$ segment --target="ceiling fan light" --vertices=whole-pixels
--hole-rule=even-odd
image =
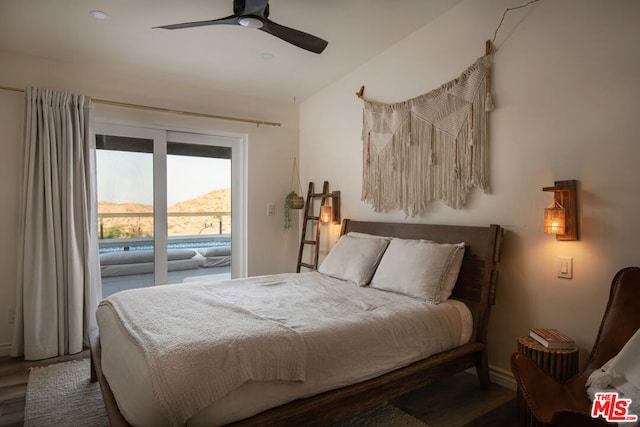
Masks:
[[[109,14],[105,12],[98,10],[91,10],[89,13],[90,16],[95,19],[101,21],[105,21],[109,19]]]
[[[245,27],[258,29],[262,27],[263,26],[263,22],[259,19],[254,17],[240,17],[238,21],[239,24]]]

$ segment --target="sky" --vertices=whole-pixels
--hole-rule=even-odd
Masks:
[[[97,150],[97,174],[98,200],[116,203],[136,203],[153,205],[153,164],[152,154],[104,150]],[[188,200],[218,189],[231,188],[231,161],[226,159],[167,155],[167,190],[168,206],[180,201]]]

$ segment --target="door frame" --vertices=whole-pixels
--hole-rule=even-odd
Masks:
[[[168,233],[167,226],[167,166],[166,162],[167,142],[189,143],[193,144],[223,146],[231,148],[232,194],[232,231],[231,235],[232,245],[231,278],[247,277],[247,228],[248,224],[247,203],[247,158],[246,153],[247,135],[221,132],[209,132],[177,129],[166,127],[150,127],[97,121],[94,125],[94,134],[103,134],[148,139],[153,140],[154,226],[154,285],[166,284],[168,279],[167,256]]]

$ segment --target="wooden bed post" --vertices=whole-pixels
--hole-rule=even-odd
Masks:
[[[487,340],[490,315],[490,309],[495,303],[495,296],[497,283],[498,273],[496,266],[500,259],[501,243],[503,235],[503,229],[497,225],[492,224],[489,229],[488,243],[486,249],[484,279],[487,284],[482,290],[481,301],[477,321],[479,325],[477,330],[480,335],[475,338],[484,344],[484,349],[476,355],[476,368],[481,388],[484,390],[490,389],[490,375],[488,361],[488,353]]]

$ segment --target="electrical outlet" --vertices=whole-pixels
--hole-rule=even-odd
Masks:
[[[557,259],[557,277],[559,278],[572,279],[572,269],[573,271],[572,262],[572,257],[563,257],[559,256]]]

